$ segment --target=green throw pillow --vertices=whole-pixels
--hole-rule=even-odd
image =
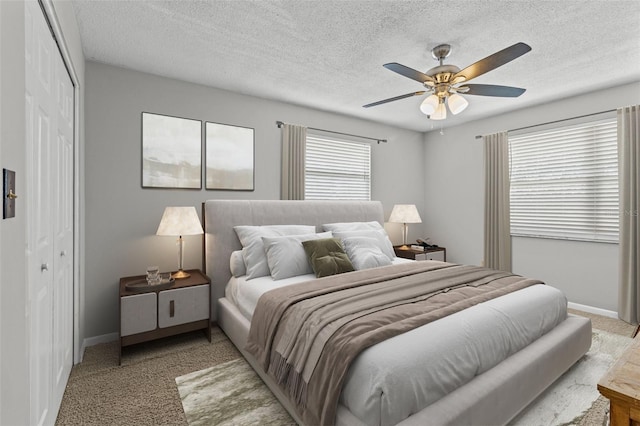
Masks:
[[[302,244],[306,253],[313,270],[317,278],[347,272],[354,271],[354,267],[345,252],[339,239],[335,238],[322,239],[303,241]]]

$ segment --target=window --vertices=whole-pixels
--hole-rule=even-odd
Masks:
[[[511,213],[511,235],[525,236],[608,242],[618,242],[618,174],[617,151],[617,124],[615,118],[531,133],[519,136],[509,136],[510,147]]]
[[[305,199],[310,200],[370,200],[370,178],[371,146],[367,143],[361,143],[325,135],[308,133],[306,141],[305,178]]]

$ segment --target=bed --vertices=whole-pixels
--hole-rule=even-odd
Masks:
[[[379,424],[419,425],[438,424],[506,424],[588,351],[591,343],[591,324],[588,319],[566,314],[566,299],[550,286],[533,285],[424,325],[366,349],[352,364],[344,383],[335,415],[335,424],[354,426]],[[261,295],[270,287],[269,278],[244,280],[232,276],[229,265],[231,254],[243,248],[233,227],[243,225],[313,225],[319,233],[323,224],[338,222],[384,222],[383,210],[380,202],[322,201],[209,200],[202,204],[205,227],[205,258],[206,272],[212,281],[212,317],[252,366],[282,404],[299,424],[304,424],[287,395],[264,369],[259,361],[246,350],[253,311]],[[446,353],[455,353],[461,347],[481,347],[490,340],[483,336],[498,335],[501,328],[512,328],[511,335],[531,334],[530,343],[486,369],[481,369],[457,386],[426,402],[415,402],[427,393],[423,388],[425,382],[452,368]],[[302,276],[272,282],[274,288],[315,278]],[[451,332],[461,323],[467,325],[457,334]],[[372,377],[383,376],[380,383],[371,383]],[[406,268],[397,260],[398,265],[384,268]],[[491,355],[491,347],[485,347],[487,354]],[[457,336],[445,342],[447,335]],[[436,341],[438,345],[419,343]],[[529,301],[540,299],[537,306]],[[408,368],[406,362],[418,363]]]

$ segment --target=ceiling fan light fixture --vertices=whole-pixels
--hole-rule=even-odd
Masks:
[[[451,110],[452,114],[456,115],[466,109],[469,104],[467,100],[458,94],[454,93],[448,97],[448,101],[449,109]]]
[[[430,115],[429,119],[436,120],[442,120],[446,119],[447,113],[446,108],[444,103],[439,103],[439,104],[434,113]]]
[[[439,100],[438,96],[432,94],[432,95],[429,96],[421,103],[420,108],[421,112],[422,112],[426,115],[430,115],[434,113],[439,105]]]

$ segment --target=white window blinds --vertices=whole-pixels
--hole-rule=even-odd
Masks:
[[[308,133],[306,141],[305,178],[305,200],[370,200],[370,182],[371,146],[367,143],[361,143],[330,136]]]
[[[609,242],[618,242],[618,174],[617,151],[617,121],[613,118],[604,120],[531,133],[520,136],[510,136],[511,235]]]

